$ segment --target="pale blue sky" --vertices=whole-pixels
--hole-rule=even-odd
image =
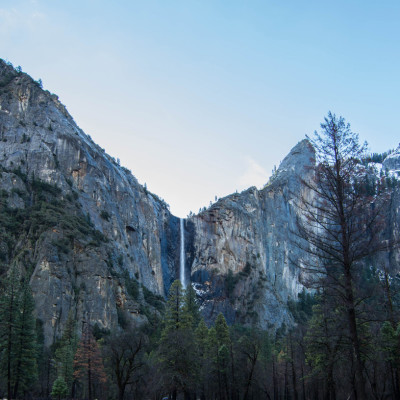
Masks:
[[[273,166],[278,164],[296,143],[315,130],[329,110],[345,117],[362,139],[369,142],[371,151],[380,152],[396,147],[400,141],[397,115],[400,108],[400,1],[207,1],[145,0],[139,1],[63,0],[0,0],[0,55],[37,79],[41,78],[46,89],[58,94],[80,127],[110,154],[131,170],[140,182],[167,201],[176,216],[186,216],[190,210],[196,212],[211,200],[254,185],[259,187],[267,182]]]

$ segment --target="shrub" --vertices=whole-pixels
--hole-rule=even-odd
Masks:
[[[102,210],[100,213],[100,217],[108,222],[111,216],[110,215],[106,210]]]
[[[157,310],[162,311],[164,308],[165,301],[163,297],[159,295],[155,294],[144,286],[142,284],[142,288],[145,301],[150,305],[156,308]]]

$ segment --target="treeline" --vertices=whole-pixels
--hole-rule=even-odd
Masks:
[[[275,332],[267,332],[256,327],[228,326],[222,314],[218,315],[214,325],[208,327],[200,314],[195,292],[190,285],[185,291],[178,280],[172,284],[163,315],[156,313],[145,326],[137,327],[129,325],[114,332],[103,330],[87,321],[76,321],[73,315],[69,315],[62,337],[56,340],[50,348],[44,348],[39,323],[36,327],[33,315],[33,301],[29,286],[13,267],[1,297],[1,386],[0,394],[3,398],[78,399],[210,399],[229,400],[264,399],[327,399],[354,398],[355,367],[352,363],[352,347],[346,324],[344,306],[326,290],[319,290],[313,294],[303,291],[297,301],[289,301],[288,306],[295,319],[295,325],[291,328],[283,326]],[[359,315],[359,327],[361,336],[363,371],[367,380],[367,399],[395,398],[399,395],[400,351],[400,333],[398,299],[400,282],[369,267],[360,278],[357,291],[362,288],[364,312]]]

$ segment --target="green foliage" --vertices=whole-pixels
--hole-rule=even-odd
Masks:
[[[61,253],[68,254],[70,250],[70,244],[71,244],[69,239],[64,237],[61,237],[60,239],[52,241],[52,243]]]
[[[215,324],[216,339],[219,345],[228,345],[230,342],[230,335],[228,326],[226,322],[225,318],[222,313],[219,313],[216,319]]]
[[[96,230],[88,219],[83,215],[78,205],[62,198],[60,189],[56,186],[39,180],[33,177],[30,181],[20,169],[16,169],[11,172],[18,176],[25,182],[26,190],[17,189],[13,190],[25,201],[25,208],[12,208],[8,206],[7,195],[3,192],[0,198],[0,264],[5,269],[8,261],[12,260],[15,255],[16,244],[22,240],[27,240],[33,247],[42,234],[51,230],[59,232],[60,236],[53,240],[53,245],[58,249],[60,253],[67,254],[72,247],[75,240],[79,240],[93,246],[97,246],[106,240],[102,233]]]
[[[180,281],[176,279],[172,284],[170,288],[167,302],[166,306],[165,317],[165,327],[164,332],[171,330],[175,330],[179,329],[183,322],[182,308],[183,306],[183,289]]]
[[[249,276],[251,272],[252,266],[249,262],[246,262],[244,269],[240,272],[239,273],[240,276],[244,278],[248,277]]]
[[[397,326],[396,329],[389,321],[385,321],[381,328],[381,345],[385,359],[388,361],[395,361],[399,357],[398,350],[399,343],[400,337],[400,322]]]
[[[43,199],[46,193],[51,195],[55,197],[60,195],[61,193],[61,189],[55,185],[36,179],[31,180],[31,187],[33,191],[38,198]]]
[[[54,398],[59,399],[64,398],[67,396],[68,392],[68,387],[66,383],[62,377],[58,377],[55,381],[52,388],[51,396]]]
[[[307,292],[304,288],[298,295],[298,300],[296,301],[292,300],[288,300],[288,307],[294,318],[297,323],[305,323],[311,318],[312,314],[312,308],[316,303],[316,301],[313,294]]]
[[[201,319],[201,317],[198,304],[197,305],[196,293],[192,286],[189,284],[185,291],[184,297],[184,301],[183,312],[188,314],[191,316],[192,322],[192,328],[195,329],[198,325]]]
[[[160,342],[159,357],[164,379],[170,390],[179,390],[186,391],[195,386],[195,379],[197,371],[195,359],[195,350],[193,347],[194,336],[193,325],[193,318],[189,311],[189,307],[185,304],[182,285],[178,279],[170,287],[169,295],[166,307],[164,326],[161,336]]]
[[[0,319],[2,322],[0,325],[0,352],[1,356],[0,365],[0,372],[7,383],[8,398],[16,398],[27,389],[32,386],[37,377],[37,356],[36,333],[36,321],[33,315],[34,309],[34,303],[32,295],[27,279],[21,279],[21,275],[14,264],[10,270],[0,297]]]
[[[216,319],[214,327],[210,328],[208,338],[208,356],[210,360],[210,366],[211,370],[215,376],[218,376],[218,391],[221,395],[221,397],[224,390],[222,382],[227,380],[227,376],[230,366],[230,356],[231,340],[228,326],[222,313],[220,313]]]
[[[165,303],[164,298],[161,296],[154,293],[142,285],[143,294],[145,302],[154,307],[159,311],[163,311]]]
[[[125,286],[129,295],[130,295],[133,300],[137,301],[139,297],[139,284],[136,279],[130,277],[128,271],[124,271],[123,273],[124,283],[125,281]]]
[[[19,313],[16,320],[16,336],[17,341],[14,356],[15,372],[14,397],[16,397],[30,387],[37,378],[37,362],[36,327],[36,321],[33,314],[35,306],[30,287],[26,278],[21,285],[20,306]]]
[[[100,327],[98,323],[95,323],[93,327],[92,326],[92,331],[94,338],[98,341],[110,335],[111,333],[112,332],[108,329]]]
[[[390,151],[381,153],[373,153],[361,159],[362,163],[366,165],[367,164],[371,162],[375,163],[379,163],[381,164],[385,159],[392,151],[391,149]]]
[[[57,369],[59,378],[62,378],[66,385],[68,392],[71,392],[73,383],[73,374],[74,370],[73,368],[74,356],[77,348],[78,338],[76,332],[76,322],[73,316],[72,310],[70,312],[62,336],[58,343],[56,343],[55,356],[54,358],[57,365]]]

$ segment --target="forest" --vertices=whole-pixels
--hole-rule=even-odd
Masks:
[[[381,176],[372,181],[361,174],[367,146],[361,144],[344,119],[329,113],[320,130],[310,141],[318,153],[313,179],[302,182],[314,196],[297,195],[298,222],[296,232],[288,232],[293,238],[293,245],[303,250],[304,258],[290,261],[304,272],[304,288],[298,297],[281,306],[289,309],[293,317],[293,324],[269,331],[261,330],[258,326],[228,325],[223,315],[219,314],[213,323],[203,318],[195,291],[190,284],[185,289],[179,280],[171,284],[167,300],[157,299],[157,308],[144,310],[148,323],[136,327],[122,309],[118,315],[119,327],[114,332],[103,329],[88,319],[77,322],[72,312],[61,337],[57,337],[49,348],[45,347],[41,321],[35,318],[34,301],[29,284],[29,275],[15,264],[10,266],[7,276],[3,279],[0,300],[0,397],[11,399],[33,398],[42,399],[202,399],[237,400],[260,399],[328,399],[377,399],[400,398],[400,319],[399,308],[400,280],[395,267],[383,255],[392,254],[398,247],[398,240],[386,233],[384,214],[397,191],[397,181]]]

